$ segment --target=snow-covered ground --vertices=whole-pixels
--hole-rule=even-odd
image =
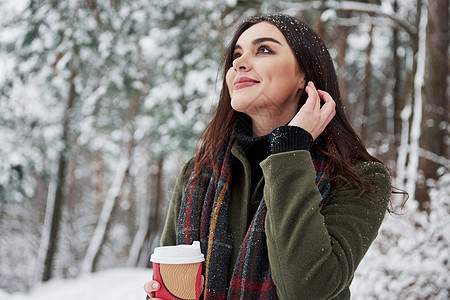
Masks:
[[[53,279],[46,283],[34,287],[28,294],[20,293],[8,294],[0,289],[0,300],[73,300],[98,300],[102,299],[115,300],[134,300],[145,299],[146,295],[143,289],[144,283],[152,278],[152,269],[126,268],[119,269],[110,269],[86,275],[71,279]]]

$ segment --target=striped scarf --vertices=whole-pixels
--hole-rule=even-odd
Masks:
[[[211,170],[202,172],[198,179],[190,182],[186,189],[181,203],[177,228],[177,244],[190,244],[195,240],[200,240],[202,252],[205,256],[205,262],[203,266],[203,273],[205,277],[204,299],[278,299],[269,264],[264,222],[267,210],[264,197],[261,201],[240,247],[239,254],[234,266],[232,278],[228,282],[228,272],[232,256],[233,239],[229,223],[229,212],[232,156],[230,152],[235,139],[232,139],[219,155],[216,163],[220,166],[219,176],[217,181]],[[317,154],[311,153],[316,171],[316,184],[323,198],[319,206],[320,210],[323,201],[329,193],[330,185],[327,180],[328,174],[326,161]]]

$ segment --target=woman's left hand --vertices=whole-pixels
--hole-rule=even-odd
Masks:
[[[297,113],[288,125],[300,127],[310,133],[314,140],[323,132],[325,128],[330,122],[335,115],[335,102],[331,96],[326,92],[321,90],[317,90],[312,82],[309,82],[305,89],[308,94],[308,97],[305,103]],[[320,103],[321,98],[324,102],[324,104],[321,108]]]
[[[148,296],[147,299],[155,299],[157,300],[159,298],[155,298],[155,292],[156,292],[161,288],[161,284],[157,281],[156,280],[152,280],[144,284],[144,289]],[[200,295],[203,291],[204,287],[205,278],[202,274],[200,281],[201,279],[200,288],[201,286]]]
[[[147,299],[153,299],[157,300],[159,298],[155,298],[155,292],[159,290],[161,286],[159,282],[154,280],[148,282],[144,285],[144,289],[148,296]]]

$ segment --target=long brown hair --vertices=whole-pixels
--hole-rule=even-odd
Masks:
[[[360,189],[361,193],[371,189],[371,184],[364,181],[350,163],[355,160],[360,160],[372,162],[378,160],[367,152],[366,148],[347,120],[344,112],[337,79],[332,59],[324,43],[314,30],[298,19],[282,14],[276,14],[251,17],[241,24],[237,29],[227,49],[222,63],[223,69],[223,79],[222,88],[219,98],[219,102],[212,119],[199,139],[200,145],[196,154],[194,172],[194,179],[198,177],[203,169],[211,167],[216,175],[219,167],[215,163],[219,152],[230,137],[237,121],[237,112],[231,108],[231,100],[225,78],[228,70],[232,65],[234,47],[241,34],[250,27],[260,22],[267,21],[276,26],[283,34],[293,50],[300,69],[305,75],[305,83],[312,81],[317,88],[328,92],[336,103],[336,114],[324,131],[316,140],[313,147],[318,151],[328,156],[329,168],[334,183],[340,179]],[[302,93],[299,105],[303,105],[308,97],[307,93]]]

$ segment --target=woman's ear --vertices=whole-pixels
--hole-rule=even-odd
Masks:
[[[302,74],[299,79],[298,84],[298,89],[300,90],[304,90],[306,85],[305,75],[303,74]]]

